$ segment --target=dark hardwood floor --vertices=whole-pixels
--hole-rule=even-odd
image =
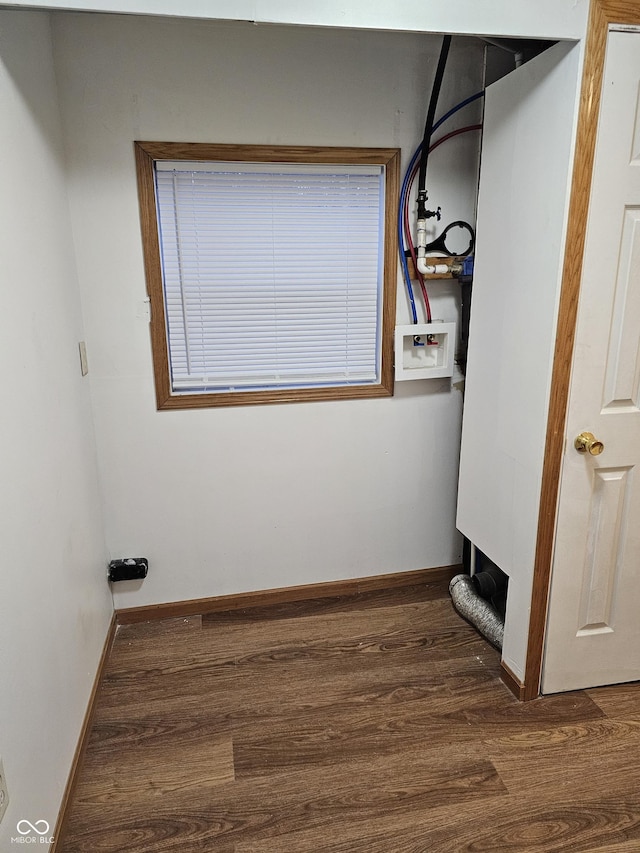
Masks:
[[[640,686],[630,685],[548,697],[519,704],[499,679],[499,655],[453,611],[444,583],[119,627],[106,670],[87,751],[60,849],[63,853],[163,853],[480,853],[588,850],[592,853],[640,853]]]

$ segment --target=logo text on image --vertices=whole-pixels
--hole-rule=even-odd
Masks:
[[[48,836],[50,829],[50,824],[44,819],[38,820],[33,823],[27,819],[22,819],[16,824],[16,829],[19,835],[11,838],[11,844],[34,844],[36,843],[49,844],[53,843],[53,838]]]

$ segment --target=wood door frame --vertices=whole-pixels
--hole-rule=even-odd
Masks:
[[[520,696],[524,701],[534,699],[539,695],[560,481],[573,352],[585,241],[585,226],[588,213],[608,30],[611,24],[640,25],[640,2],[636,0],[591,0],[587,32],[566,240],[550,396],[540,503],[525,673]]]

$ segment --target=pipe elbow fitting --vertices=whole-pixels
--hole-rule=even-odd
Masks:
[[[416,265],[418,272],[423,275],[436,274],[446,274],[450,272],[450,268],[446,263],[440,264],[432,264],[427,263],[427,257],[417,257]]]

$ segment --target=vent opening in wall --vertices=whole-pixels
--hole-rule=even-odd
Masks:
[[[148,562],[147,558],[126,558],[110,561],[108,569],[108,581],[113,583],[128,580],[141,580],[147,577],[148,569]]]

